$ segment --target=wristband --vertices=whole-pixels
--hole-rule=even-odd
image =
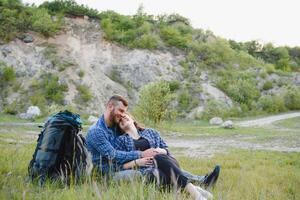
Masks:
[[[134,160],[134,163],[136,167],[137,165],[136,160]]]

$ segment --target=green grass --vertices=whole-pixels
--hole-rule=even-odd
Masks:
[[[167,122],[161,124],[155,127],[164,135],[167,136],[169,132],[176,133],[174,134],[180,135],[181,138],[190,139],[210,137],[222,137],[245,136],[251,136],[251,139],[243,139],[252,142],[263,142],[274,139],[278,139],[278,138],[286,140],[291,141],[300,137],[299,121],[300,117],[279,121],[281,122],[276,122],[275,126],[257,127],[237,127],[233,129],[225,129],[218,126],[214,126],[210,125],[208,121],[201,120],[195,121],[179,121],[171,123]]]
[[[209,159],[203,158],[199,159],[184,157],[178,157],[180,163],[183,168],[197,174],[204,174],[211,170],[215,164],[220,164],[222,168],[220,178],[213,192],[215,199],[230,199],[228,200],[241,199],[249,200],[256,199],[300,199],[300,153],[286,153],[262,151],[255,151],[233,150],[226,154],[218,154]],[[0,169],[0,199],[20,199],[25,196],[28,199],[99,199],[97,195],[98,191],[103,199],[173,199],[175,194],[156,190],[152,185],[143,185],[140,180],[132,183],[122,183],[118,184],[114,182],[107,183],[96,176],[79,185],[71,185],[69,188],[54,184],[47,183],[45,188],[39,188],[33,184],[28,184],[24,182],[27,172],[27,165],[31,158],[34,148],[34,144],[27,144],[23,145],[1,144],[2,150],[0,157],[1,166]],[[178,198],[188,199],[188,195],[184,194]]]
[[[203,158],[187,157],[180,153],[186,149],[175,147],[170,149],[178,159],[182,168],[196,174],[204,174],[212,170],[215,165],[219,164],[222,168],[220,177],[216,187],[212,191],[215,199],[233,200],[246,199],[244,200],[261,199],[271,200],[288,199],[295,200],[300,198],[300,153],[290,153],[267,151],[255,151],[236,149],[230,149],[224,153],[219,153],[210,158]],[[71,184],[70,188],[48,182],[45,188],[40,188],[33,184],[29,184],[24,181],[27,174],[27,167],[33,153],[36,144],[35,139],[28,138],[26,135],[39,133],[41,129],[31,126],[22,126],[0,125],[0,145],[1,149],[0,160],[0,199],[19,199],[23,198],[30,199],[99,199],[99,193],[102,199],[191,199],[187,194],[178,194],[160,191],[156,189],[153,185],[144,185],[141,180],[137,180],[132,183],[123,183],[107,182],[95,175],[91,178],[78,185]],[[299,118],[295,118],[286,120],[276,123],[276,127],[262,128],[239,128],[230,130],[209,126],[208,122],[203,121],[191,122],[185,122],[169,124],[164,124],[157,127],[165,133],[171,131],[183,133],[192,138],[233,136],[237,135],[254,136],[258,141],[280,137],[284,140],[291,139],[300,135],[297,124]],[[20,144],[21,139],[31,143],[29,144]],[[288,131],[276,128],[278,127],[289,128]],[[9,139],[14,140],[13,142],[4,139]],[[86,126],[84,132],[88,129]],[[23,132],[27,134],[19,134]]]
[[[24,119],[18,118],[18,117],[14,115],[4,114],[0,113],[0,122],[29,122],[29,121]]]
[[[286,153],[262,151],[255,151],[233,150],[227,154],[219,154],[210,159],[193,159],[192,161],[188,158],[181,158],[180,162],[183,168],[187,169],[197,174],[202,174],[212,169],[213,166],[217,163],[221,165],[222,169],[220,179],[217,186],[213,192],[216,199],[300,199],[300,153]]]
[[[295,117],[297,118],[286,119],[288,120],[282,120],[275,123],[276,126],[280,126],[285,128],[294,129],[299,129],[300,127],[300,117]]]

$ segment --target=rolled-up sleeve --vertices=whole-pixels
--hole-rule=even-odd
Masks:
[[[155,138],[156,141],[158,141],[159,147],[160,148],[164,149],[166,150],[168,155],[170,154],[169,149],[168,151],[168,147],[167,145],[161,137],[159,132],[153,129],[150,129],[152,133],[154,138]]]

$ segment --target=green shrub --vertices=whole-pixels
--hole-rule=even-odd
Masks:
[[[50,73],[46,73],[41,76],[41,80],[40,81],[34,80],[36,81],[32,81],[31,86],[33,93],[31,96],[35,96],[40,95],[41,100],[37,97],[33,97],[32,101],[36,103],[43,103],[43,98],[45,98],[46,99],[48,104],[55,103],[59,104],[63,104],[64,98],[64,93],[68,91],[68,87],[67,84],[65,84],[59,83],[59,77]]]
[[[156,49],[158,46],[159,37],[155,35],[151,34],[145,34],[140,37],[141,38],[136,39],[134,43],[133,42],[133,47],[135,47],[145,49]]]
[[[177,81],[173,80],[174,81],[168,81],[169,87],[170,87],[170,91],[173,92],[179,89],[180,85],[181,84]]]
[[[220,39],[216,39],[215,41],[207,43],[208,42],[204,42],[192,43],[192,44],[189,48],[191,49],[193,53],[193,57],[191,58],[197,58],[195,59],[197,60],[193,59],[188,60],[195,63],[196,60],[196,65],[203,65],[207,67],[220,67],[220,66],[224,67],[233,64],[235,57],[236,59],[236,54],[234,50],[230,48],[230,46],[227,41]]]
[[[257,108],[258,106],[258,110],[262,110],[268,112],[281,112],[286,110],[284,103],[284,101],[283,97],[279,95],[278,96],[264,95],[266,96],[262,96],[258,99]]]
[[[188,43],[191,39],[188,35],[184,35],[179,32],[176,28],[170,27],[163,27],[160,31],[160,35],[163,40],[167,45],[176,47],[182,49],[183,49],[187,48],[188,44]]]
[[[10,83],[14,82],[16,78],[16,74],[13,68],[11,67],[9,67],[5,66],[4,68],[0,69],[1,82],[6,83]]]
[[[201,117],[202,118],[207,120],[213,117],[228,117],[229,110],[230,110],[226,105],[221,102],[215,100],[211,100],[209,101],[208,101],[202,114]]]
[[[232,59],[234,63],[239,65],[240,67],[245,69],[246,68],[257,66],[263,65],[263,62],[260,61],[254,58],[254,57],[243,51],[239,51],[241,52],[237,52],[231,53],[235,55],[232,58]],[[228,61],[230,60],[229,58]]]
[[[139,35],[138,34],[137,30],[138,28],[134,20],[134,19],[129,16],[127,16],[121,15],[112,11],[105,11],[107,12],[103,12],[100,14],[101,22],[101,27],[103,30],[105,34],[105,38],[109,40],[115,41],[123,45],[128,46],[134,46],[133,44]]]
[[[131,48],[135,48],[156,49],[160,44],[160,39],[156,33],[153,24],[148,21],[152,21],[152,16],[149,16],[140,11],[134,16],[129,16],[121,15],[115,12],[111,11],[105,11],[100,14],[101,22],[101,27],[105,34],[105,38],[112,41],[115,41],[123,45],[127,46]]]
[[[41,8],[45,8],[49,10],[53,15],[57,13],[62,13],[70,15],[79,16],[83,16],[85,15],[92,18],[99,18],[99,14],[97,10],[95,9],[88,8],[87,6],[77,4],[76,1],[72,0],[55,0],[50,2],[48,1],[47,1],[40,5]]]
[[[267,76],[268,75],[266,71],[265,70],[261,70],[259,74],[259,76],[263,79],[265,79]]]
[[[272,81],[266,81],[263,86],[263,90],[268,90],[273,88],[273,85]]]
[[[13,89],[13,90],[17,88],[14,87],[16,86],[20,83],[16,82],[16,74],[13,68],[11,67],[6,66],[6,64],[0,62],[0,97],[5,98],[8,96],[10,90]]]
[[[273,110],[273,101],[272,96],[268,95],[264,96],[261,96],[258,101],[258,105],[259,109],[261,109],[265,111],[272,112]]]
[[[275,108],[274,111],[275,112],[282,112],[287,110],[286,106],[285,108],[284,97],[281,95],[274,95],[276,96],[272,96],[274,108]]]
[[[42,111],[43,109],[46,105],[47,102],[42,92],[35,92],[37,93],[33,93],[29,98],[31,104],[35,106],[38,106]]]
[[[285,105],[288,109],[292,110],[296,110],[300,109],[300,91],[299,87],[293,86],[289,86],[284,93],[284,99]]]
[[[79,96],[80,102],[83,103],[83,102],[85,103],[89,102],[92,98],[92,95],[88,87],[89,86],[83,85],[78,85],[76,86]]]
[[[260,96],[260,91],[257,89],[256,84],[256,80],[251,72],[241,72],[237,73],[233,71],[222,71],[220,75],[219,76],[220,78],[218,82],[217,81],[217,86],[222,90],[230,97],[235,101],[241,104],[245,104],[249,107],[251,107],[252,102],[257,100]]]
[[[31,26],[30,17],[32,15],[31,8],[29,7],[23,6],[21,1],[17,0],[12,1],[2,0],[0,2],[0,39],[1,39],[8,42],[9,41],[13,39],[20,33],[29,30]]]
[[[64,99],[64,92],[68,91],[68,87],[66,84],[62,84],[58,83],[59,78],[58,77],[54,75],[50,75],[50,77],[48,78],[44,77],[42,84],[45,90],[45,98],[49,100],[59,104],[62,104]]]
[[[265,67],[267,73],[270,74],[275,72],[275,68],[274,65],[270,64],[266,64]]]
[[[60,24],[59,21],[55,22],[53,21],[51,17],[48,13],[47,9],[43,8],[39,8],[41,9],[36,9],[33,13],[33,14],[31,18],[32,26],[33,30],[38,32],[42,34],[47,37],[51,36],[56,33],[59,29],[60,28]]]
[[[85,74],[84,70],[80,70],[78,73],[78,76],[81,78],[83,78]]]
[[[17,10],[15,10],[3,8],[0,7],[0,13],[1,11],[0,20],[0,38],[4,40],[5,41],[9,41],[14,38],[17,34],[18,33],[17,24],[18,18],[18,14]]]
[[[19,108],[18,103],[17,101],[13,101],[13,102],[9,104],[4,107],[3,112],[7,114],[15,115],[19,112]]]
[[[184,110],[188,109],[188,108],[190,104],[191,99],[191,95],[190,95],[188,90],[185,90],[183,91],[179,94],[178,99],[179,105],[182,110]]]
[[[160,122],[165,119],[168,115],[169,110],[168,109],[169,104],[172,98],[169,85],[167,82],[162,81],[160,82],[150,83],[142,87],[139,93],[139,99],[137,104],[135,108],[135,113],[141,120],[146,121],[154,122],[156,124]]]

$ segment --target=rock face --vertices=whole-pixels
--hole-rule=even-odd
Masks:
[[[191,112],[187,114],[186,118],[189,119],[197,119],[201,118],[201,114],[203,113],[204,109],[204,107],[202,106],[198,106],[200,107],[197,107],[191,110]]]
[[[105,40],[101,31],[101,27],[97,21],[80,19],[65,18],[66,29],[53,37],[46,39],[34,33],[30,32],[20,39],[16,39],[7,44],[0,44],[0,61],[3,61],[14,68],[17,74],[17,78],[21,80],[23,90],[28,90],[33,79],[39,80],[42,73],[52,73],[59,76],[59,81],[68,85],[68,91],[65,95],[65,104],[79,107],[96,116],[103,112],[105,103],[112,94],[119,94],[125,96],[129,101],[130,108],[138,101],[138,92],[142,86],[151,82],[162,80],[177,81],[182,84],[188,81],[184,79],[183,67],[179,64],[185,59],[186,55],[178,50],[177,52],[171,52],[167,50],[158,50],[130,49]],[[221,102],[230,107],[233,105],[232,100],[224,93],[213,85],[207,71],[203,71],[194,84],[204,90],[195,92],[192,96],[198,102],[189,110],[191,111],[187,116],[192,119],[199,117],[205,108],[206,102],[213,99]],[[61,72],[45,51],[48,46],[55,46],[59,60],[72,62],[69,66]],[[78,94],[76,86],[82,84],[86,85],[89,89],[93,97],[86,105],[79,105],[76,101]],[[7,98],[12,102],[19,97],[17,95],[12,95]],[[300,76],[295,76],[294,79],[300,85]],[[272,79],[276,80],[279,78],[274,75]]]
[[[27,112],[26,113],[22,113],[20,114],[20,118],[25,119],[34,119],[36,117],[40,116],[41,113],[40,109],[36,106],[30,106],[27,110]]]
[[[218,117],[213,117],[215,118],[210,119],[209,123],[212,125],[221,125],[223,122],[222,118]]]
[[[210,99],[214,99],[216,100],[224,103],[228,106],[231,107],[232,105],[233,104],[231,99],[223,92],[217,88],[213,86],[209,83],[203,83],[202,86],[204,93],[208,94],[208,97],[212,98]]]

